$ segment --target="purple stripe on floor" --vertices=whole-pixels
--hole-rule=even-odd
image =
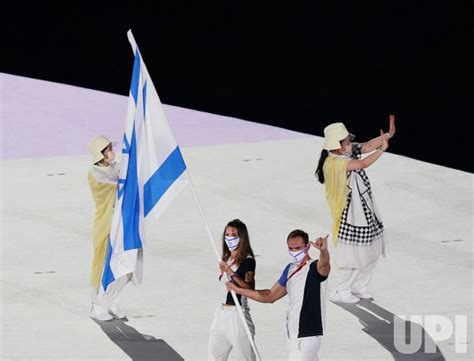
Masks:
[[[103,134],[116,141],[121,141],[123,133],[128,97],[88,89],[6,74],[1,74],[1,136],[0,159],[10,159],[81,155],[87,154],[87,143],[98,134]],[[310,137],[310,135],[238,119],[168,105],[164,105],[164,110],[180,147],[214,145]]]

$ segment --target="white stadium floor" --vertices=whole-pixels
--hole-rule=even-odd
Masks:
[[[124,125],[127,97],[37,80],[1,74],[1,269],[0,360],[205,360],[211,320],[220,300],[216,260],[190,189],[184,190],[160,218],[149,227],[145,255],[144,282],[138,286],[128,285],[122,294],[121,305],[128,315],[127,321],[96,322],[88,317],[90,305],[88,281],[92,255],[91,238],[94,207],[87,182],[87,172],[91,166],[86,144],[97,134],[103,133],[120,142]],[[388,257],[379,261],[372,283],[374,301],[343,307],[327,301],[326,329],[320,353],[321,360],[471,360],[473,356],[473,179],[471,174],[387,153],[367,170],[378,206],[383,218],[390,250]],[[164,106],[215,238],[218,243],[225,224],[237,217],[247,224],[253,248],[257,255],[256,288],[271,288],[289,260],[285,239],[290,230],[301,227],[313,238],[330,232],[331,221],[322,186],[316,182],[314,171],[322,144],[322,138],[245,121],[171,106]],[[249,302],[256,329],[256,342],[263,360],[286,360],[288,354],[284,328],[287,300],[283,299],[272,305]],[[394,346],[394,339],[404,334],[394,333],[394,323],[404,315],[421,315],[425,330],[433,320],[445,321],[438,334],[453,324],[452,336],[438,342],[435,352],[400,353]],[[428,341],[438,336],[425,334]]]

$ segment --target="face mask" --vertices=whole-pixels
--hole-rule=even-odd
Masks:
[[[351,157],[352,153],[352,144],[350,144],[344,147],[343,148],[342,152],[344,153],[342,154],[348,157]]]
[[[306,254],[308,247],[306,247],[302,250],[298,251],[289,251],[289,253],[293,259],[295,263],[300,263]]]
[[[225,241],[229,250],[231,251],[235,250],[238,246],[240,241],[240,238],[239,237],[225,236]]]

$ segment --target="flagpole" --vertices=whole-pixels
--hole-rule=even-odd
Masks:
[[[194,198],[200,213],[205,225],[207,232],[218,262],[222,259],[221,258],[217,248],[208,223],[194,188],[189,171],[185,173],[187,173]],[[247,335],[257,359],[257,360],[262,361],[254,341],[252,337],[247,323],[240,304],[234,291],[232,289],[231,293],[232,297],[237,308],[238,313],[242,321]],[[131,30],[127,32],[128,39],[132,47],[134,54],[137,52],[138,47]],[[230,280],[228,276],[227,274],[228,279]]]
[[[207,232],[218,262],[222,261],[218,250],[213,236],[208,223],[207,219],[201,206],[190,175],[188,170],[187,174],[189,179],[189,180],[194,199],[198,208],[206,228]],[[262,361],[253,338],[252,337],[247,323],[240,304],[237,298],[237,296],[234,290],[230,290],[231,294],[241,320],[243,324],[248,338],[251,344],[251,346],[256,356],[257,360]],[[230,280],[228,275],[227,274],[228,280]]]

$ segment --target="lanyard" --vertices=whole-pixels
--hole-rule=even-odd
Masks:
[[[306,261],[297,267],[291,274],[287,279],[287,281],[303,268],[306,264],[308,260],[306,260]]]
[[[230,267],[232,267],[235,263],[235,259],[233,259],[231,263],[227,265]],[[218,278],[219,280],[220,281],[221,281],[223,274],[223,272],[221,272]]]

